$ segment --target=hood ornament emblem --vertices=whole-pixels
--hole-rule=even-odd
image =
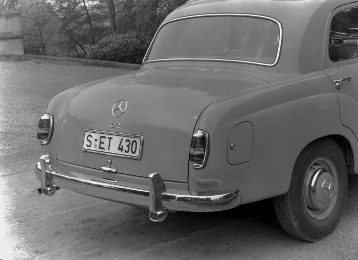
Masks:
[[[112,115],[115,117],[119,117],[127,110],[128,104],[127,100],[120,100],[114,104],[112,108]]]
[[[110,160],[106,161],[109,163],[107,164],[109,165],[100,167],[101,170],[105,172],[113,173],[117,173],[117,169],[111,166],[112,165],[112,161]]]

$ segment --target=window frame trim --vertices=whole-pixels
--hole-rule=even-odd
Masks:
[[[217,13],[211,13],[213,14],[208,14],[192,15],[175,18],[167,21],[161,24],[153,38],[151,42],[143,59],[142,64],[144,65],[150,63],[160,62],[177,61],[214,61],[236,63],[254,65],[258,65],[266,67],[273,67],[277,65],[279,61],[281,55],[283,39],[283,28],[281,24],[277,19],[270,17],[261,15],[251,14],[243,14],[221,13],[223,14]],[[240,60],[225,59],[215,58],[175,58],[148,60],[148,57],[151,50],[154,42],[158,34],[163,27],[168,24],[178,21],[188,19],[206,17],[219,17],[221,16],[226,16],[249,17],[268,20],[274,22],[278,26],[279,30],[279,44],[274,62],[270,64],[259,62]]]
[[[325,69],[334,68],[345,65],[357,63],[358,61],[358,57],[339,61],[332,61],[330,57],[329,50],[330,34],[332,22],[334,17],[340,12],[346,9],[353,8],[353,7],[358,8],[358,2],[352,2],[354,3],[349,3],[341,5],[337,7],[330,13],[327,25],[326,33],[326,37],[325,48],[326,49],[323,67]]]

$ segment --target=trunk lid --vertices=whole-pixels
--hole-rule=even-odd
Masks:
[[[198,117],[209,104],[219,98],[266,82],[268,78],[254,76],[248,72],[228,70],[222,71],[208,69],[202,70],[190,68],[155,69],[151,68],[141,70],[133,74],[115,78],[92,85],[81,91],[70,103],[66,117],[62,125],[57,146],[57,159],[69,163],[98,170],[102,166],[106,166],[108,159],[112,160],[112,166],[117,169],[118,173],[143,177],[155,172],[159,173],[164,180],[179,182],[187,182],[188,174],[188,162],[191,139]],[[142,158],[138,160],[88,152],[83,151],[84,135],[86,129],[143,136]],[[112,106],[121,99],[127,102],[126,111],[119,117],[113,117],[112,112]],[[120,124],[120,128],[108,128],[109,123]]]

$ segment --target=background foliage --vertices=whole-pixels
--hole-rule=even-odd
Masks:
[[[171,11],[184,4],[188,0],[19,0],[18,7],[21,11],[23,18],[24,41],[25,53],[58,56],[67,56],[94,59],[135,63],[140,63],[157,29],[162,21]]]

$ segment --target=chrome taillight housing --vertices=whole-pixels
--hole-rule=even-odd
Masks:
[[[209,135],[207,132],[200,130],[196,130],[192,137],[189,156],[189,159],[192,164],[193,168],[197,169],[201,169],[205,167],[208,158],[209,152]]]
[[[53,132],[54,127],[54,123],[53,116],[49,114],[46,114],[42,115],[39,121],[37,133],[37,139],[41,140],[41,144],[44,145],[50,143]]]

